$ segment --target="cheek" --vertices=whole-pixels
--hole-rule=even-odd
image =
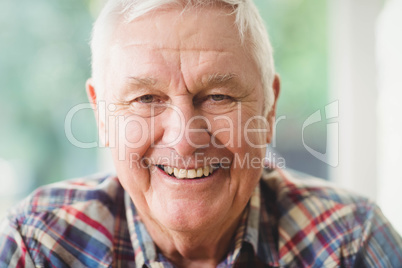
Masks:
[[[225,147],[229,149],[235,147],[238,141],[237,139],[241,131],[238,127],[237,121],[229,117],[223,117],[214,120],[210,120],[211,124],[211,130],[212,136],[211,140],[212,146],[219,148]]]
[[[149,119],[140,117],[135,115],[124,115],[114,117],[113,123],[116,128],[111,132],[110,137],[114,136],[115,140],[114,147],[110,146],[116,170],[122,185],[129,193],[131,197],[135,196],[139,198],[138,204],[139,203],[143,202],[143,193],[148,189],[150,184],[149,179],[149,174],[148,163],[144,157],[144,156],[151,146],[151,133],[152,133]]]
[[[268,135],[270,135],[270,127],[269,123],[265,117],[261,116],[254,116],[249,118],[244,122],[243,133],[244,139],[247,146],[252,148],[256,150],[260,149],[265,149]]]
[[[119,137],[119,141],[123,142],[127,146],[131,149],[135,149],[133,150],[144,148],[150,140],[150,131],[149,122],[143,118],[136,116],[131,115],[118,123]]]
[[[230,116],[223,117],[219,120],[212,120],[212,128],[213,138],[219,146],[224,147],[231,153],[232,162],[226,164],[230,164],[230,168],[229,172],[232,183],[232,192],[240,191],[248,197],[249,192],[253,190],[261,175],[264,164],[264,160],[266,145],[267,121],[262,117],[254,116],[250,116],[246,113],[236,112]],[[256,181],[245,180],[245,178],[257,178]]]
[[[151,129],[149,120],[136,115],[129,115],[116,115],[110,117],[109,126],[107,130],[107,133],[109,137],[109,146],[113,153],[113,159],[121,161],[139,161],[143,156],[150,146],[151,142]]]
[[[261,116],[252,116],[246,111],[236,111],[228,115],[211,118],[210,119],[212,130],[212,145],[214,146],[225,147],[232,151],[255,151],[255,153],[265,149],[266,145],[267,136],[270,132],[269,124],[265,117]]]

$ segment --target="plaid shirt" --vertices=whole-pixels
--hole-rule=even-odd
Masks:
[[[300,180],[281,170],[275,170],[264,173],[261,182],[256,188],[244,213],[227,256],[217,267],[402,267],[402,239],[390,225],[377,206],[365,199],[336,188],[326,182],[309,178]],[[93,177],[54,184],[39,189],[9,213],[8,217],[2,221],[0,228],[0,267],[174,267],[156,248],[145,226],[141,221],[131,200],[124,190],[115,176]]]

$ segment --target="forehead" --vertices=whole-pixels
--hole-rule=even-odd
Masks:
[[[116,41],[115,43],[121,46],[139,45],[168,46],[172,49],[210,49],[212,44],[218,50],[234,44],[234,41],[240,45],[240,40],[238,31],[235,24],[235,18],[231,13],[231,9],[221,6],[207,6],[198,8],[191,8],[184,10],[177,8],[162,9],[151,12],[134,20],[130,23],[119,23],[115,35]]]
[[[210,6],[197,9],[189,9],[184,11],[180,9],[168,9],[155,11],[136,19],[130,23],[119,23],[114,35],[110,52],[111,57],[110,62],[114,69],[118,67],[119,71],[115,76],[151,76],[168,77],[189,75],[203,77],[214,73],[229,74],[235,74],[240,77],[248,71],[254,74],[258,73],[248,48],[243,47],[235,21],[235,16],[231,14],[232,9],[225,7],[214,7]]]

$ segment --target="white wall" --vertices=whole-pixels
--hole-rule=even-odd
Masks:
[[[402,0],[392,0],[387,2],[385,7],[379,18],[377,26],[377,54],[379,74],[378,79],[379,92],[378,97],[378,168],[377,172],[378,176],[378,202],[384,213],[393,223],[400,233],[402,233],[402,196],[401,198],[402,180],[401,170],[402,164]]]
[[[398,103],[401,98],[402,59],[397,60],[396,54],[400,54],[402,50],[401,33],[402,25],[401,21],[402,13],[402,7],[396,7],[395,1],[400,4],[402,0],[393,0],[388,3],[382,14],[383,0],[328,0],[329,6],[330,42],[330,101],[339,100],[339,148],[330,148],[333,152],[337,151],[339,155],[339,164],[336,168],[329,167],[331,180],[344,187],[370,198],[378,203],[387,217],[400,233],[402,233],[402,204],[399,192],[402,187],[402,179],[397,168],[402,164],[401,125],[402,106]],[[397,19],[399,19],[399,26],[395,25]],[[395,39],[399,40],[397,45]]]
[[[339,165],[335,168],[330,168],[331,179],[343,186],[365,195],[375,200],[377,196],[377,151],[376,143],[377,137],[376,114],[377,88],[375,56],[375,20],[381,9],[381,0],[329,0],[330,68],[330,101],[339,100]]]

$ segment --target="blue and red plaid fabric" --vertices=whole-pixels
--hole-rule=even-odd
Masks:
[[[264,171],[260,184],[254,191],[237,230],[231,247],[226,257],[218,267],[402,267],[402,241],[400,235],[395,231],[376,205],[364,198],[359,197],[337,188],[326,182],[310,178],[298,179],[283,170]],[[13,209],[0,225],[0,267],[175,267],[158,250],[140,219],[133,204],[115,176],[100,177],[95,176],[50,185],[39,189]]]

